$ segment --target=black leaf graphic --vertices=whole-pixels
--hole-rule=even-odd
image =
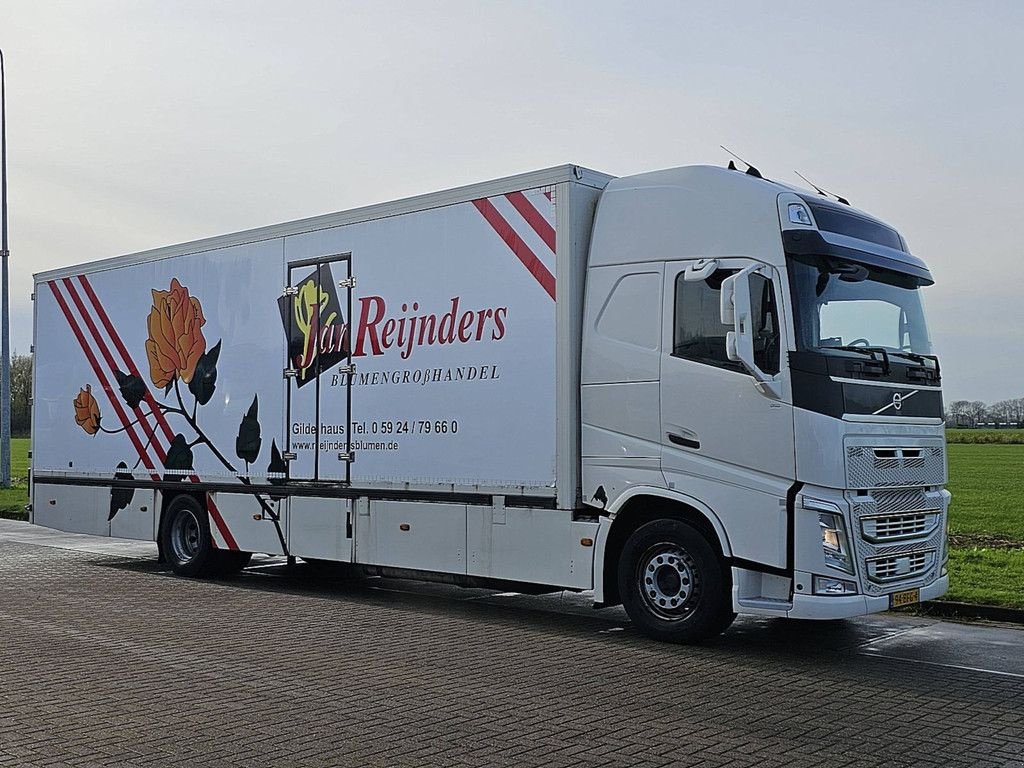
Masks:
[[[221,340],[218,343],[201,356],[197,362],[193,376],[188,386],[189,390],[196,398],[197,402],[201,405],[207,404],[214,393],[217,374],[216,367],[221,347]]]
[[[114,518],[118,511],[126,508],[130,503],[134,495],[135,489],[133,488],[113,487],[110,493],[110,502],[108,518],[108,522]],[[127,464],[122,461],[117,466],[117,470],[114,475],[114,480],[134,480],[133,475],[128,469]]]
[[[135,409],[144,398],[146,394],[146,386],[140,377],[134,375],[122,373],[120,370],[115,370],[115,376],[122,396],[129,408]]]
[[[164,467],[169,470],[191,470],[193,466],[193,453],[184,436],[180,433],[175,435],[171,443],[164,460]],[[184,480],[184,475],[166,473],[163,480]]]
[[[256,461],[261,447],[261,430],[258,418],[258,395],[255,395],[251,405],[241,421],[236,439],[236,455],[245,462],[252,463]]]
[[[278,473],[283,474],[287,474],[287,465],[276,445],[276,440],[272,440],[271,456],[271,460],[267,470],[269,474]],[[273,477],[268,479],[271,484],[282,484],[286,482],[286,478],[282,477]]]

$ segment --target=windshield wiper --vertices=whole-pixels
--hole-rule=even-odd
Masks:
[[[939,380],[941,378],[938,357],[934,355],[923,355],[902,350],[894,350],[891,354],[907,358],[919,364],[919,366],[908,370],[908,378],[918,378]],[[926,361],[932,361],[935,368],[929,368]],[[915,377],[913,374],[919,374]]]
[[[882,374],[887,376],[890,371],[890,364],[887,350],[883,347],[854,345],[839,345],[835,346],[820,347],[823,349],[834,349],[854,352],[867,355],[877,362],[879,361],[876,355],[881,355]]]

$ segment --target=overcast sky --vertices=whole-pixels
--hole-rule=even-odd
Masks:
[[[57,2],[5,0],[0,4],[0,45],[6,54],[13,348],[26,353],[31,343],[32,272],[572,162],[617,175],[695,163],[725,164],[723,143],[778,180],[799,184],[794,169],[899,228],[938,280],[925,294],[937,350],[942,357],[947,400],[965,398],[989,401],[1024,396],[1024,298],[1021,195],[1024,172],[1024,2],[693,3],[498,2]]]

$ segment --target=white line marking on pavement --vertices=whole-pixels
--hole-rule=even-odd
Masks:
[[[869,640],[857,645],[856,648],[866,648],[871,645],[880,642],[896,638],[921,630],[924,627],[916,626],[904,630],[880,636]]]
[[[868,650],[860,655],[873,658],[881,658],[895,660],[924,665],[955,669],[966,671],[978,672],[1020,679],[1024,679],[1024,674],[1015,673],[953,664],[929,661],[888,655],[874,650]]]

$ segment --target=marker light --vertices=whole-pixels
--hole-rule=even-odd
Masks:
[[[799,203],[790,203],[788,206],[788,215],[791,223],[809,226],[814,226],[808,210],[805,206]]]

